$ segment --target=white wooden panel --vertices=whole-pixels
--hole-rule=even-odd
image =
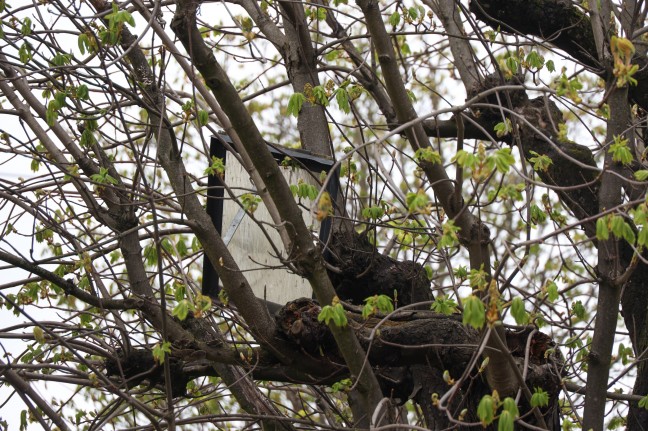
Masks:
[[[307,280],[287,270],[275,255],[267,239],[263,234],[260,228],[246,213],[230,242],[228,248],[249,282],[257,297],[280,304],[302,297],[312,297],[312,290]],[[237,197],[247,193],[252,193],[254,188],[247,173],[234,157],[230,155],[226,160],[225,181]],[[264,205],[261,201],[253,215],[257,220],[269,223],[264,225],[266,230],[276,247],[286,255],[282,242],[278,233],[272,226],[272,220]],[[310,184],[318,185],[307,171],[295,168],[282,168],[281,169],[288,184],[297,184],[301,180]],[[229,199],[226,192],[226,199],[224,203],[222,233],[226,235],[241,206]],[[304,219],[307,225],[316,231],[319,227],[319,223],[311,217],[310,211],[304,210]],[[312,205],[312,201],[305,201],[307,208]]]

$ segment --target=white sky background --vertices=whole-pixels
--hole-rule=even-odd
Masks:
[[[30,169],[30,160],[22,158],[5,161],[6,155],[0,152],[0,178],[11,181],[15,180],[20,176],[24,178],[34,175]],[[24,407],[18,397],[14,395],[13,399],[0,410],[0,417],[8,421],[10,430],[18,429],[19,421],[19,413]],[[569,137],[579,142],[588,142],[592,139],[585,127],[570,125]],[[444,94],[451,104],[460,104],[464,102],[465,94],[464,88],[459,85]],[[1,274],[4,283],[26,278],[26,272],[15,269],[2,269]],[[252,79],[262,70],[254,70],[264,66],[257,63],[245,63],[235,67],[243,73],[247,73]],[[9,326],[10,322],[20,322],[24,318],[15,316],[12,312],[2,308],[0,312],[0,321],[3,326]],[[65,399],[64,390],[57,385],[51,385],[49,390],[39,389],[43,398],[48,399],[54,394],[59,399]],[[226,17],[220,8],[218,15],[212,15],[212,11],[222,6],[218,4],[206,5],[202,6],[201,19],[208,19],[212,16]],[[24,344],[18,341],[12,342],[2,340],[2,347],[16,354],[24,350]],[[0,127],[13,134],[19,135],[23,132],[18,128],[16,121],[6,121],[2,119]],[[24,254],[28,256],[31,245],[30,239],[24,238],[11,244]],[[431,107],[429,101],[419,99],[418,106],[420,115],[430,111]],[[32,228],[28,219],[24,217],[16,226],[20,231],[29,232]],[[296,130],[296,122],[292,117],[281,121],[281,127],[290,126],[292,131]],[[143,28],[144,24],[137,14],[133,14],[138,20],[138,27],[133,31],[136,35]],[[0,388],[0,403],[11,391],[6,388]],[[79,55],[75,37],[70,44],[75,55]],[[257,41],[256,45],[264,54],[267,48],[262,42]],[[234,15],[238,14],[236,6],[228,5],[229,9]],[[169,26],[171,15],[166,18],[168,33],[173,36]],[[38,319],[42,321],[44,310],[38,309]],[[411,38],[409,42],[413,50],[417,50],[415,43]],[[554,58],[558,71],[561,65],[560,59]],[[195,172],[202,172],[203,166],[195,166]],[[0,211],[0,217],[6,217],[6,208]],[[629,391],[623,380],[619,385],[624,387],[624,392]],[[37,424],[32,424],[29,429],[41,429]],[[8,0],[14,6],[21,2],[16,0]],[[52,311],[51,320],[59,317]],[[393,178],[396,184],[400,183],[400,178]],[[339,114],[335,108],[331,108],[332,112]],[[38,249],[33,256],[39,257]],[[28,307],[28,311],[33,312],[33,307]],[[144,42],[151,39],[144,37]],[[287,136],[294,137],[294,133]],[[455,82],[450,79],[446,82]],[[269,123],[273,121],[266,118]],[[452,168],[449,173],[453,175]],[[229,65],[234,65],[230,60]],[[545,256],[548,260],[551,256]],[[386,158],[385,162],[390,163]]]

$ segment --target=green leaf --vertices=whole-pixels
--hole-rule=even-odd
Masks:
[[[495,166],[500,173],[507,173],[511,166],[515,162],[515,158],[512,156],[510,148],[502,148],[495,151],[492,156],[489,157],[489,162],[491,159]]]
[[[495,413],[497,407],[494,398],[490,395],[484,395],[478,404],[477,413],[481,423],[485,427],[493,422]]]
[[[86,51],[87,47],[89,52],[90,42],[89,37],[86,33],[81,33],[78,37],[78,47],[82,55],[85,55]]]
[[[473,168],[479,163],[479,159],[477,155],[468,152],[464,150],[460,150],[452,159],[452,161],[457,163],[460,166],[464,168]]]
[[[100,184],[110,184],[114,185],[118,184],[118,181],[108,173],[108,168],[100,167],[100,172],[96,174],[91,175],[91,179],[96,182]]]
[[[76,88],[76,97],[81,100],[87,100],[89,97],[89,90],[87,86],[88,85],[83,84]]]
[[[211,159],[212,163],[209,167],[205,169],[204,174],[207,175],[214,175],[218,176],[222,178],[224,174],[225,170],[225,165],[222,158],[219,158],[212,155]]]
[[[535,204],[532,204],[531,208],[530,209],[530,213],[531,221],[533,225],[537,225],[546,221],[547,216],[544,210],[543,210]]]
[[[639,232],[637,239],[637,243],[642,246],[644,247],[648,247],[648,227],[644,226],[643,226]]]
[[[621,361],[624,366],[630,364],[628,363],[632,362],[633,356],[633,351],[632,347],[627,347],[622,343],[619,344],[617,356],[621,359]]]
[[[514,56],[509,56],[508,58],[507,56],[505,63],[508,70],[514,74],[518,72],[519,64],[518,59]]]
[[[323,307],[318,316],[318,321],[323,322],[328,325],[332,323],[339,328],[346,327],[348,323],[347,319],[346,314],[342,305],[338,301],[333,305],[328,305]]]
[[[166,341],[161,344],[156,344],[152,350],[153,357],[155,361],[159,364],[163,364],[165,359],[166,354],[171,354],[171,342]]]
[[[432,304],[431,307],[432,310],[438,313],[446,315],[450,315],[456,312],[458,304],[451,298],[444,296],[438,296]]]
[[[27,41],[20,46],[18,54],[19,54],[19,58],[22,63],[25,64],[32,59],[32,50],[31,46]]]
[[[406,90],[406,92],[410,101],[412,102],[416,102],[417,101],[417,97],[415,93],[414,92],[410,90]],[[406,44],[403,44],[402,51],[405,51],[405,48],[406,46],[408,50],[409,48],[410,47]]]
[[[635,238],[635,233],[632,227],[629,223],[624,221],[622,236],[623,239],[630,244],[634,245],[636,237]]]
[[[434,271],[430,265],[426,265],[424,268],[425,272],[426,272],[426,276],[429,281],[432,281],[434,277]]]
[[[513,418],[517,418],[519,416],[519,412],[518,408],[514,399],[510,397],[507,397],[503,400],[502,405],[503,411],[509,412],[513,417]]]
[[[331,389],[335,392],[348,391],[353,385],[353,383],[351,379],[344,379],[340,381],[335,383],[331,386]]]
[[[400,23],[400,19],[401,17],[399,12],[397,11],[396,11],[390,15],[389,22],[393,27],[395,27]]]
[[[534,391],[531,400],[531,407],[541,407],[548,406],[549,402],[549,397],[548,393],[541,388],[535,386]]]
[[[349,95],[351,101],[358,99],[361,95],[362,95],[365,90],[361,85],[352,85],[347,88]]]
[[[514,318],[518,325],[526,325],[529,321],[529,315],[525,308],[524,301],[517,295],[512,301],[510,308],[511,314]]]
[[[296,117],[298,116],[302,108],[303,104],[306,99],[303,93],[295,93],[290,97],[288,105],[287,113]]]
[[[420,163],[425,162],[435,164],[442,164],[442,159],[439,152],[432,149],[432,147],[425,147],[423,148],[419,148],[415,153],[414,157],[416,161]]]
[[[120,12],[119,22],[125,22],[131,26],[131,27],[135,27],[135,21],[133,17],[129,12],[124,10]]]
[[[468,276],[468,271],[467,267],[462,265],[462,266],[457,267],[454,271],[454,276],[462,280],[464,280],[469,277]]]
[[[300,180],[299,184],[291,184],[290,187],[293,196],[299,197],[301,199],[305,199],[314,200],[318,194],[318,190],[316,186],[306,183]]]
[[[192,307],[191,306],[190,302],[186,299],[182,299],[174,308],[172,312],[172,315],[176,317],[181,321],[184,321],[188,315],[188,314]]]
[[[194,300],[194,309],[197,318],[202,317],[205,312],[209,311],[212,307],[212,301],[210,297],[206,295],[198,294]]]
[[[389,296],[385,295],[375,295],[364,300],[365,304],[363,308],[362,313],[363,318],[367,319],[369,317],[378,313],[387,314],[391,313],[394,309],[392,300]]]
[[[20,424],[19,429],[20,431],[24,431],[27,430],[28,425],[27,418],[27,410],[21,410],[20,415]]]
[[[648,170],[639,170],[635,172],[634,171],[634,176],[637,181],[644,181],[648,180]]]
[[[529,152],[534,156],[528,159],[533,165],[533,167],[536,172],[542,171],[543,172],[547,172],[549,168],[553,163],[552,159],[546,155],[541,155],[534,151]]]
[[[389,296],[380,294],[382,295],[378,295],[377,301],[376,302],[376,306],[381,313],[384,314],[388,314],[394,311],[394,307],[392,299]]]
[[[638,401],[638,406],[641,408],[648,410],[648,395],[647,395],[643,397]]]
[[[460,227],[455,225],[453,220],[449,220],[442,225],[442,235],[438,243],[438,248],[453,247],[459,242],[458,237],[458,233],[461,229]]]
[[[40,344],[44,344],[46,340],[45,341],[45,337],[43,329],[39,326],[34,326],[33,331],[34,339]]]
[[[555,302],[559,297],[559,293],[557,284],[552,280],[551,280],[549,281],[548,281],[545,287],[547,294],[547,299],[551,302]]]
[[[597,218],[596,227],[596,236],[598,240],[607,240],[609,237],[608,218],[606,217],[602,217],[598,219]]]
[[[533,50],[531,51],[530,51],[526,58],[526,62],[527,62],[529,68],[534,68],[538,70],[542,69],[543,66],[545,61],[543,56],[539,54],[538,53],[537,51]]]
[[[200,110],[199,112],[198,110],[198,125],[202,127],[207,125],[209,121],[209,114],[208,112],[204,110]]]
[[[501,201],[522,201],[524,198],[521,192],[525,189],[526,185],[523,183],[518,183],[516,184],[500,184],[497,189],[492,189],[488,191],[488,199],[493,200],[497,199]]]
[[[623,237],[624,227],[626,223],[623,217],[619,215],[615,215],[609,218],[610,229],[614,235],[618,238]]]
[[[36,158],[33,158],[30,165],[30,168],[32,172],[38,172],[38,171],[40,167],[40,160]]]
[[[478,269],[471,269],[468,275],[469,284],[471,288],[481,290],[485,289],[488,284],[488,274],[481,269],[477,270]]]
[[[628,145],[628,140],[622,137],[618,136],[614,136],[614,142],[610,146],[608,153],[612,154],[613,161],[627,165],[631,163],[634,158],[630,149]]]
[[[186,286],[183,284],[176,284],[178,285],[174,285],[174,297],[177,301],[181,301],[185,299],[186,293]],[[185,319],[180,319],[183,320]]]
[[[59,107],[64,107],[66,104],[67,97],[67,93],[60,91],[59,91],[54,94],[54,99],[58,104]]]
[[[627,426],[627,421],[626,417],[620,416],[614,416],[609,422],[607,426],[608,431],[609,430],[614,430]]]
[[[509,134],[512,130],[512,125],[510,119],[506,118],[504,122],[497,123],[494,127],[494,131],[496,132],[496,136],[500,138],[505,136]]]
[[[144,248],[143,252],[143,256],[148,266],[155,266],[157,263],[158,256],[156,247],[152,245],[149,245]]]
[[[430,202],[430,199],[423,189],[419,189],[416,193],[411,192],[407,193],[406,198],[406,203],[408,207],[409,212],[413,214],[416,213],[427,213],[427,207]]]
[[[585,308],[580,300],[579,300],[572,303],[571,309],[573,313],[578,319],[583,320],[585,317],[586,312]]]
[[[349,99],[349,94],[345,88],[338,88],[335,93],[335,97],[339,108],[346,114],[350,113],[351,109]]]
[[[21,33],[23,36],[27,36],[31,34],[32,30],[32,22],[30,18],[29,17],[25,17],[22,24],[21,29]]]
[[[579,80],[577,76],[571,79],[569,79],[563,70],[563,72],[560,77],[555,80],[555,85],[556,91],[558,96],[567,96],[573,101],[578,104],[582,102],[582,99],[577,91],[583,88],[583,84]]]
[[[91,130],[89,131],[94,131],[98,130],[98,123],[96,119],[94,118],[90,118],[86,119],[84,124],[85,124],[86,129]]]
[[[243,207],[246,212],[250,213],[254,213],[258,207],[258,205],[261,201],[260,197],[254,194],[250,193],[246,193],[240,196],[240,200]]]
[[[501,412],[498,422],[498,431],[514,431],[514,424],[515,416],[510,412],[506,410]]]
[[[67,65],[71,63],[72,56],[69,54],[58,53],[49,61],[55,66],[62,66]]]
[[[329,101],[328,96],[326,90],[322,85],[317,85],[319,86],[313,87],[313,95],[315,102],[323,106],[327,106],[329,105]]]
[[[465,299],[463,303],[464,307],[462,320],[464,325],[472,327],[476,329],[480,329],[484,326],[485,322],[485,307],[481,299],[474,295],[471,295]]]
[[[55,100],[51,100],[48,104],[48,106],[45,115],[47,124],[51,126],[55,124],[58,118],[58,111],[60,107],[59,103]]]
[[[83,130],[80,140],[80,145],[85,148],[89,148],[93,146],[93,145],[97,143],[96,139],[94,135],[90,129],[87,128]]]
[[[362,213],[363,218],[371,220],[378,220],[384,215],[385,211],[382,207],[374,206],[372,207],[363,208]]]
[[[546,63],[547,68],[549,72],[555,72],[555,65],[553,61],[552,60],[548,60]]]
[[[329,62],[331,62],[339,58],[340,58],[342,51],[336,49],[329,51],[325,56],[325,60]]]

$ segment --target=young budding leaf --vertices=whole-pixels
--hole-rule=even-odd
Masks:
[[[531,401],[531,407],[543,407],[549,405],[549,397],[548,393],[541,388],[536,387],[532,396]]]
[[[512,301],[510,309],[511,313],[515,320],[518,325],[526,325],[529,320],[529,315],[525,308],[523,299],[518,296],[516,296]]]
[[[287,113],[296,117],[298,116],[302,108],[303,104],[306,99],[303,93],[295,93],[290,97],[287,109]]]
[[[464,305],[463,316],[462,320],[464,325],[472,327],[476,329],[480,329],[484,326],[485,322],[485,312],[486,312],[484,304],[476,295],[471,295],[465,299],[463,305]]]
[[[496,404],[494,398],[490,395],[484,395],[480,401],[477,410],[477,414],[483,426],[485,427],[493,422],[496,409]]]

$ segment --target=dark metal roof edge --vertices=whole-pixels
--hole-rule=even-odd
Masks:
[[[305,166],[309,170],[313,172],[330,171],[330,170],[334,164],[334,160],[330,158],[312,154],[311,152],[307,150],[289,149],[277,144],[273,144],[266,142],[267,147],[277,162],[281,163],[286,157],[288,157],[296,161],[297,164]],[[219,139],[223,141],[233,148],[233,142],[230,136],[225,133],[219,133],[216,135],[212,136],[212,139]]]

